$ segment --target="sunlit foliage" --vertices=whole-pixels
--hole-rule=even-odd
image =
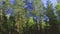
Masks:
[[[60,15],[60,10],[59,6],[60,8],[60,3],[57,3],[56,7],[54,8],[51,7],[53,7],[51,2],[48,0],[47,0],[47,4],[46,5],[48,6],[45,7],[43,3],[42,4],[41,0],[5,0],[1,1],[1,0],[0,1],[1,2],[3,3],[0,3],[0,34],[58,34],[60,31],[60,17],[59,19]],[[58,16],[55,16],[54,10],[55,11],[56,11],[56,12]],[[53,9],[57,9],[55,10]],[[2,5],[1,6],[1,4],[2,4]],[[42,14],[42,12],[43,12],[43,13]]]

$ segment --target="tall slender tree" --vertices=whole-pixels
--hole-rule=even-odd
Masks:
[[[51,28],[50,32],[51,31],[50,33],[53,34],[55,34],[53,33],[57,34],[58,30],[58,21],[56,20],[56,16],[54,14],[54,8],[53,10],[52,5],[50,1],[48,0],[47,3],[46,15],[47,15],[49,19],[49,24],[51,25],[50,29]]]
[[[57,19],[59,23],[58,22],[59,30],[60,33],[60,10],[59,6],[60,8],[60,3],[59,1],[56,5],[56,13],[59,15],[57,17],[59,18]]]

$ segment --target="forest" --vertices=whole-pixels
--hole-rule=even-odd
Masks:
[[[60,9],[60,2],[57,0],[58,2],[57,1],[55,8],[53,5],[50,0],[47,0],[46,4],[46,8],[43,2],[41,1],[43,0],[0,0],[0,34],[60,34],[60,11],[59,13]],[[45,1],[46,0],[44,0],[44,1]]]

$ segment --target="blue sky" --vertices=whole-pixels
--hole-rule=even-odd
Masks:
[[[55,7],[55,6],[57,2],[57,0],[50,0],[54,7]],[[46,8],[46,4],[47,0],[42,0],[42,1],[44,4]],[[10,0],[10,3],[13,4],[15,3],[13,1],[15,0]],[[29,1],[31,2],[32,0]]]
[[[55,7],[55,6],[57,2],[57,0],[50,0],[54,7]],[[42,0],[42,3],[43,1],[45,8],[46,6],[46,4],[47,0]]]
[[[13,5],[15,0],[9,0],[11,5]]]

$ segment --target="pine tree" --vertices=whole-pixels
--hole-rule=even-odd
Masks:
[[[50,1],[48,0],[47,3],[46,14],[47,15],[49,19],[50,31],[51,34],[57,34],[58,30],[58,23],[57,18],[54,14],[54,9],[51,7],[53,7]]]
[[[59,6],[60,8],[60,4],[59,1],[56,5],[56,12],[58,16],[57,15],[58,19],[57,19],[59,23],[58,22],[59,31],[60,33],[60,10]]]

